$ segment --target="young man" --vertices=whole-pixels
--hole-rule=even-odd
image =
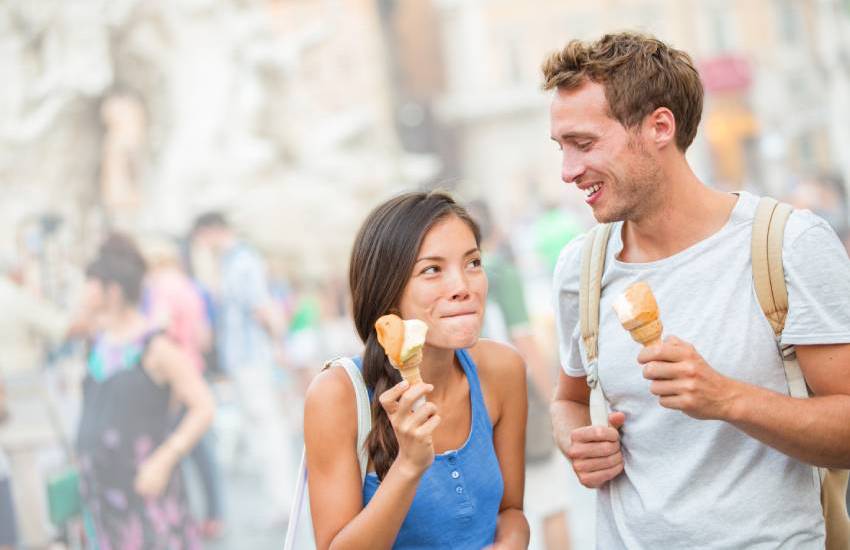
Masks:
[[[824,523],[813,465],[850,468],[850,261],[827,222],[805,210],[792,213],[785,230],[783,256],[790,307],[781,343],[794,345],[813,399],[789,398],[782,361],[772,331],[754,294],[750,246],[757,197],[747,193],[727,194],[706,186],[695,176],[684,156],[701,120],[703,88],[689,56],[651,37],[626,33],[608,35],[593,43],[572,42],[544,62],[545,90],[555,90],[550,110],[552,138],[562,150],[562,180],[583,190],[598,222],[614,222],[607,249],[600,306],[598,376],[610,408],[609,427],[589,426],[587,362],[579,325],[579,271],[583,237],[572,241],[562,252],[554,278],[562,367],[552,411],[556,439],[583,485],[598,489],[597,543],[600,548],[824,548]],[[656,294],[666,335],[663,343],[643,350],[620,325],[611,304],[627,286],[640,280],[648,282]]]
[[[192,233],[195,243],[212,251],[218,262],[215,324],[218,358],[222,369],[233,381],[244,418],[244,431],[248,447],[258,459],[267,499],[264,515],[260,522],[270,529],[284,524],[287,519],[297,466],[291,446],[293,428],[291,420],[283,411],[275,375],[276,364],[274,348],[281,339],[282,322],[271,297],[265,263],[258,252],[240,239],[222,213],[210,212],[197,217]]]

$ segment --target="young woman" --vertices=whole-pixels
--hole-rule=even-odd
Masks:
[[[357,236],[351,258],[349,275],[356,329],[366,348],[357,360],[372,398],[372,430],[366,442],[369,458],[368,473],[362,485],[356,448],[356,406],[354,389],[342,368],[332,368],[318,376],[308,390],[305,406],[305,435],[312,516],[317,548],[442,548],[465,549],[528,547],[529,528],[522,511],[526,409],[525,370],[520,356],[511,347],[479,339],[488,282],[481,266],[478,228],[467,212],[443,192],[405,194],[381,204],[368,217]],[[409,387],[391,366],[377,340],[375,320],[390,312],[424,321],[429,326],[420,369],[424,383]],[[412,404],[423,394],[429,402],[412,413]]]
[[[91,346],[83,389],[83,402],[77,442],[86,525],[98,549],[162,549],[199,547],[199,539],[191,518],[177,467],[182,456],[192,448],[207,429],[213,417],[214,403],[211,394],[197,369],[180,349],[159,332],[153,331],[139,307],[145,263],[132,241],[114,234],[101,246],[98,256],[87,269],[88,302],[97,332]],[[179,425],[171,432],[169,405],[174,400],[186,406],[186,413]]]

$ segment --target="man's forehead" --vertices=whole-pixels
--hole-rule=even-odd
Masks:
[[[553,96],[550,106],[550,113],[553,137],[559,137],[564,134],[573,133],[598,132],[600,124],[605,124],[612,121],[603,88],[599,85],[594,83],[587,83],[578,88],[570,90],[558,89]]]
[[[604,115],[608,112],[608,102],[604,92],[604,88],[599,84],[591,82],[586,83],[574,89],[568,89],[558,88],[553,95],[551,106],[552,112],[563,110],[573,110],[590,111],[594,114],[597,113]]]

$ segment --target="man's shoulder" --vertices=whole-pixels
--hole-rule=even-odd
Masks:
[[[811,211],[807,209],[795,209],[789,217],[785,229],[784,244],[788,246],[792,245],[801,236],[816,227],[821,230],[832,231],[827,221]]]
[[[570,287],[577,286],[581,269],[581,257],[583,245],[585,241],[589,236],[592,229],[576,237],[566,244],[561,251],[553,273],[553,281],[556,288]]]

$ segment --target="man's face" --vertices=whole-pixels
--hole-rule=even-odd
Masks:
[[[660,166],[642,132],[642,125],[629,131],[609,115],[609,109],[602,85],[588,81],[573,90],[557,90],[550,107],[551,138],[558,144],[562,152],[562,181],[574,184],[583,191],[597,221],[604,222],[640,219],[658,200],[662,175]]]

